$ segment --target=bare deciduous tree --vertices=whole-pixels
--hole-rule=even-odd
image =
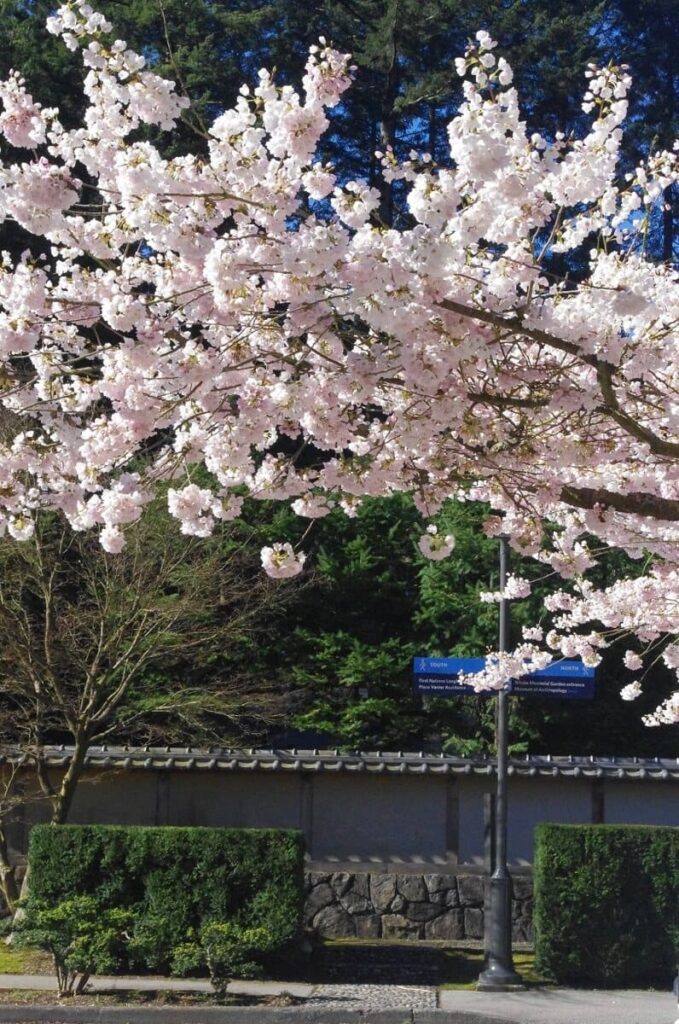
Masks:
[[[49,802],[52,824],[66,822],[90,746],[107,738],[181,740],[232,739],[241,727],[276,718],[281,699],[255,669],[244,669],[243,650],[256,650],[257,638],[283,606],[288,588],[263,575],[252,547],[241,543],[228,523],[213,539],[178,538],[175,525],[159,510],[129,529],[127,545],[121,554],[107,556],[91,533],[74,534],[57,515],[42,515],[30,542],[0,541],[0,742],[7,747],[21,748],[35,773],[36,795]],[[8,775],[0,799],[0,886],[10,908],[18,897],[15,867],[10,860],[4,820],[18,798],[13,776]],[[74,748],[67,769],[56,778],[45,763],[44,747],[58,741]],[[228,658],[233,649],[241,651],[241,658]]]

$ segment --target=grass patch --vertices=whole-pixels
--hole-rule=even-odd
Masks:
[[[320,982],[349,981],[352,974],[351,960],[346,969],[347,977],[339,977],[327,967],[332,965],[333,950],[350,952],[355,950],[357,966],[363,960],[362,953],[377,949],[384,955],[390,949],[399,954],[395,966],[383,978],[380,964],[374,964],[374,981],[390,984],[400,983],[400,962],[405,966],[406,983],[439,984],[442,988],[452,990],[474,990],[483,965],[484,953],[478,946],[450,945],[443,943],[410,943],[401,941],[337,940],[324,943],[327,956],[323,969],[314,968],[313,964],[288,973],[304,980]],[[0,941],[0,974],[51,974],[53,969],[50,956],[39,950],[15,948]],[[549,985],[549,981],[536,973],[534,952],[524,949],[513,952],[515,968],[528,986]],[[200,1004],[202,997],[196,994],[174,993],[140,993],[136,995],[126,991],[122,1002],[149,1001],[155,1004],[187,1001],[187,1005]],[[418,978],[409,964],[411,950],[418,954],[416,961],[431,964],[435,958],[437,965],[433,976]],[[17,993],[0,993],[0,1003],[22,1000]],[[44,1002],[54,1002],[57,993],[41,993]],[[98,997],[111,1000],[113,1005],[123,993]],[[430,949],[432,956],[427,956],[425,949]],[[237,997],[242,1004],[243,997]]]
[[[484,963],[484,953],[480,943],[467,943],[460,941],[355,940],[357,939],[326,941],[315,952],[304,976],[305,980],[320,982],[394,984],[436,985],[447,989],[474,990]],[[534,952],[525,946],[514,950],[513,958],[516,969],[528,986],[548,985],[550,981],[536,973]]]
[[[479,949],[456,948],[444,950],[446,962],[446,978],[440,987],[449,990],[475,990],[479,974],[483,968],[484,956],[483,951]],[[520,951],[513,954],[514,967],[528,986],[549,985],[549,981],[538,974],[535,969],[535,954],[531,951]]]
[[[40,950],[31,948],[18,948],[13,945],[8,945],[4,940],[0,940],[0,974],[51,974],[53,969],[51,957],[46,953]]]

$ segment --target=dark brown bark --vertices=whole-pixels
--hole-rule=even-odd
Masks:
[[[662,219],[663,225],[663,261],[669,264],[672,262],[674,250],[674,190],[673,186],[669,186],[663,193],[663,215]]]
[[[439,303],[441,307],[462,316],[488,324],[506,333],[508,340],[512,335],[523,336],[539,343],[574,356],[595,369],[603,400],[598,409],[609,416],[627,433],[646,444],[653,454],[673,459],[679,457],[679,443],[658,436],[638,422],[620,406],[614,387],[615,367],[595,355],[582,352],[578,344],[556,337],[541,329],[525,327],[519,315],[505,316],[488,310],[478,309],[446,298]],[[655,516],[660,519],[667,516]]]
[[[399,89],[398,53],[396,35],[396,30],[398,15],[398,5],[394,4],[393,20],[391,26],[391,48],[382,97],[379,129],[380,141],[380,147],[384,151],[395,146],[396,128],[396,114],[395,107]],[[379,214],[381,222],[387,226],[391,226],[393,222],[393,186],[391,182],[381,181],[381,196]]]
[[[74,750],[70,762],[52,801],[53,810],[50,823],[54,825],[65,824],[68,818],[77,787],[81,777],[89,744],[88,740],[84,735],[75,736]]]
[[[623,494],[602,488],[580,488],[567,485],[562,489],[560,497],[563,502],[580,508],[593,509],[598,506],[604,510],[609,508],[619,512],[628,513],[666,521],[679,521],[679,500],[666,499],[658,496],[641,492],[633,492]]]
[[[13,912],[20,897],[20,891],[16,875],[16,865],[13,865],[10,860],[7,838],[4,825],[0,824],[0,888],[6,904],[9,911]]]

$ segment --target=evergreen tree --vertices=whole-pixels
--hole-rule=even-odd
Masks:
[[[463,754],[491,752],[494,738],[494,702],[488,695],[424,700],[412,691],[412,658],[416,656],[480,656],[497,645],[498,605],[480,603],[479,592],[498,589],[498,544],[481,530],[487,510],[482,505],[449,503],[441,517],[441,530],[456,535],[456,547],[450,559],[436,563],[424,559],[416,546],[422,524],[410,499],[400,495],[387,500],[366,500],[354,520],[337,513],[315,522],[303,545],[313,552],[314,575],[286,615],[286,634],[276,659],[275,675],[291,684],[291,722],[301,732],[282,735],[282,742],[337,744],[349,749],[431,749]],[[569,754],[672,754],[670,730],[649,730],[641,724],[639,706],[623,703],[618,692],[627,679],[621,677],[619,653],[613,648],[597,671],[597,697],[592,701],[571,701],[548,698],[514,698],[511,702],[511,745],[514,752]],[[511,643],[521,642],[521,627],[538,622],[545,592],[560,585],[559,579],[545,579],[545,566],[512,554],[512,570],[537,581],[531,599],[511,603]],[[599,585],[631,569],[630,562],[618,553],[603,553],[594,577]],[[667,680],[659,669],[656,680],[647,684],[648,709],[656,704]],[[294,535],[295,525],[291,516],[288,536]]]
[[[614,0],[607,8],[606,32],[602,40],[604,53],[612,59],[623,60],[629,65],[634,82],[625,140],[627,170],[632,169],[643,153],[651,149],[671,149],[679,135],[679,9],[676,0]],[[661,260],[670,261],[676,258],[678,242],[679,196],[676,188],[667,188],[662,209],[658,210],[649,241],[650,248]]]

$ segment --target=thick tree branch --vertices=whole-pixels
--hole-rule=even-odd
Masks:
[[[679,457],[679,444],[664,440],[640,424],[620,407],[613,384],[611,367],[604,363],[598,363],[596,368],[598,381],[604,401],[603,408],[612,419],[628,433],[649,446],[653,454],[674,458]]]
[[[603,488],[583,488],[567,485],[562,488],[560,497],[563,502],[580,508],[591,509],[599,506],[621,512],[667,521],[679,521],[679,500],[668,499],[642,492],[633,492],[623,494]]]
[[[679,443],[666,440],[660,437],[640,424],[620,407],[613,384],[613,366],[595,355],[583,352],[576,343],[567,341],[540,329],[527,327],[519,316],[508,317],[489,311],[467,306],[453,300],[446,299],[437,304],[441,307],[466,318],[471,318],[498,328],[522,335],[536,342],[577,357],[580,361],[595,368],[603,399],[600,409],[608,415],[627,433],[646,444],[653,454],[671,458],[679,458]]]

